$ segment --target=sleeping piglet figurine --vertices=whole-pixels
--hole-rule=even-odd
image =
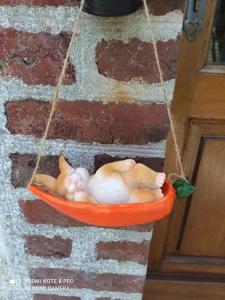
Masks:
[[[81,167],[73,168],[69,165],[63,156],[60,156],[59,163],[60,174],[57,179],[51,176],[43,174],[36,174],[35,178],[35,182],[43,185],[51,192],[56,193],[69,200],[100,204],[113,204],[140,203],[149,202],[155,200],[159,200],[163,198],[163,194],[161,188],[165,179],[165,174],[156,172],[144,165],[136,162],[132,159],[128,159],[106,164],[97,170],[96,174],[90,175],[86,169]]]

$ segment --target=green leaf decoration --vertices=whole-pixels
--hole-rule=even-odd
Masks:
[[[176,194],[177,198],[182,199],[187,198],[193,194],[195,190],[195,187],[188,182],[183,179],[178,179],[178,180],[174,182],[173,187],[175,188],[176,192]]]

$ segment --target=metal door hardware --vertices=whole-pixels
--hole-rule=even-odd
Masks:
[[[204,17],[206,8],[206,4],[207,0],[189,0],[188,5],[187,13],[186,15],[186,19],[184,20],[183,29],[185,32],[188,40],[194,40],[201,31],[203,29],[204,21]]]

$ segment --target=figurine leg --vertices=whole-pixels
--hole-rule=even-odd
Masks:
[[[54,192],[56,188],[56,179],[49,175],[41,174],[36,174],[35,177],[35,182],[36,182],[43,185],[50,191],[53,191]]]
[[[131,192],[129,200],[129,203],[140,203],[151,202],[153,201],[162,199],[164,195],[163,194],[161,189],[133,189]]]
[[[70,194],[74,194],[76,190],[77,190],[81,183],[80,177],[76,174],[71,174],[73,175],[69,175],[65,180],[64,185],[66,192]]]
[[[130,188],[155,188],[153,189],[161,188],[165,180],[165,174],[156,172],[144,165],[139,163],[137,164],[129,172],[122,174],[122,175],[124,179]]]
[[[96,173],[101,173],[99,172],[106,174],[106,175],[113,172],[114,171],[120,172],[122,173],[130,171],[136,164],[135,160],[131,159],[128,159],[124,160],[111,163],[109,163],[101,167]]]
[[[97,201],[93,198],[89,196],[86,192],[80,191],[78,191],[73,195],[73,199],[70,199],[78,202],[92,203],[90,204],[97,204]]]

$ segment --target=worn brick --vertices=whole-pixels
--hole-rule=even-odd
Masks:
[[[141,163],[146,165],[147,166],[158,172],[161,172],[163,168],[164,159],[162,158],[155,158],[136,157],[132,157],[137,163]],[[105,164],[129,158],[131,157],[117,157],[119,156],[113,157],[112,156],[105,154],[98,154],[100,155],[96,155],[94,161],[95,171]]]
[[[107,41],[103,40],[96,46],[96,62],[99,73],[107,77],[110,77],[117,80],[127,82],[133,80],[142,81],[148,83],[156,83],[160,82],[155,60],[152,43],[142,41],[136,38],[131,38],[127,43],[121,40],[113,40]],[[159,40],[157,43],[160,61],[165,80],[169,80],[175,78],[176,64],[178,57],[179,43],[179,39],[177,40],[171,40],[164,42]]]
[[[61,5],[68,6],[76,5],[78,1],[76,0],[0,0],[0,4],[1,6],[6,5],[14,6],[19,5],[26,5],[31,7],[34,6],[42,6],[40,7],[47,6],[57,6]]]
[[[78,227],[89,226],[66,216],[58,212],[47,204],[40,200],[19,200],[19,204],[21,211],[24,216],[26,221],[31,224],[49,224],[54,226],[65,227]],[[125,227],[120,227],[117,229],[121,229],[140,232],[150,232],[152,229],[152,224],[144,224],[142,225],[137,225]]]
[[[150,142],[159,142],[166,137],[168,129],[168,122],[166,110],[164,104],[148,103],[144,104],[130,103],[111,103],[107,104],[97,101],[61,101],[58,105],[52,121],[48,136],[49,139],[59,138],[64,139],[70,139],[82,142],[97,142],[105,144],[146,144]],[[32,135],[36,137],[42,137],[47,121],[50,104],[43,101],[37,101],[30,99],[25,100],[15,101],[6,103],[7,127],[11,133],[15,134]]]
[[[110,143],[111,139],[109,131],[109,108],[101,102],[75,101],[76,102],[65,101],[58,104],[57,108],[52,121],[48,136],[50,138],[56,138],[69,139],[86,142],[90,142],[94,141]],[[50,104],[42,101],[25,100],[23,101],[18,101],[10,102],[6,105],[7,119],[7,126],[11,132],[16,134],[33,135],[37,137],[41,137],[44,131],[49,113]],[[17,116],[20,120],[16,121]]]
[[[146,144],[150,142],[158,142],[166,138],[167,133],[168,129],[168,122],[166,110],[164,104],[156,104],[154,103],[138,105],[140,104],[112,103],[111,106],[111,110],[112,120],[110,126],[110,130],[112,138],[112,142],[116,144]]]
[[[55,258],[62,259],[70,256],[72,248],[72,240],[68,239],[65,239],[59,236],[54,236],[53,238],[49,238],[44,236],[36,235],[32,235],[34,236],[25,236],[25,247],[26,253],[37,256],[41,256],[47,258]]]
[[[45,32],[37,33],[20,32],[13,29],[6,29],[0,28],[0,76],[14,76],[22,80],[27,84],[34,84],[55,85],[59,76],[69,43],[70,38],[70,34],[63,32],[57,35],[50,34]],[[73,64],[68,64],[64,84],[71,84],[75,82],[75,70]]]
[[[140,293],[143,291],[143,287],[145,280],[145,276],[127,275],[116,274],[108,273],[97,274],[92,272],[88,273],[84,271],[52,268],[38,268],[30,270],[30,278],[34,281],[33,285],[40,286],[57,287],[59,280],[64,278],[72,280],[66,284],[68,288],[81,288],[79,289],[85,288],[92,289],[98,291],[115,291],[131,293]],[[55,279],[56,283],[45,283],[43,282],[45,278],[51,279]]]
[[[85,226],[85,224],[81,223],[58,212],[54,209],[42,201],[40,200],[20,200],[19,203],[21,211],[25,218],[28,223],[33,224],[48,224],[61,227],[74,227]]]
[[[8,156],[11,160],[12,165],[11,174],[11,181],[13,186],[16,187],[26,187],[32,175],[36,162],[37,156],[34,154],[25,154],[13,153]],[[43,156],[40,162],[39,173],[44,173],[56,177],[59,175],[58,161],[58,157],[56,156]]]
[[[172,11],[185,8],[184,7],[184,3],[185,5],[186,0],[151,0],[147,0],[147,3],[150,9],[151,13],[152,13],[155,15],[163,15]]]
[[[133,261],[142,264],[146,264],[147,262],[148,253],[149,247],[149,241],[143,241],[142,243],[138,243],[127,241],[113,241],[111,242],[100,242],[96,244],[97,258],[98,260],[103,259],[114,259],[120,261]]]
[[[80,297],[68,296],[62,296],[54,295],[38,294],[34,294],[33,296],[33,300],[78,300],[82,299]]]
[[[148,224],[136,225],[125,227],[121,227],[118,229],[133,230],[131,231],[146,232],[150,232],[152,230],[153,226],[153,224],[149,224],[151,223]]]

